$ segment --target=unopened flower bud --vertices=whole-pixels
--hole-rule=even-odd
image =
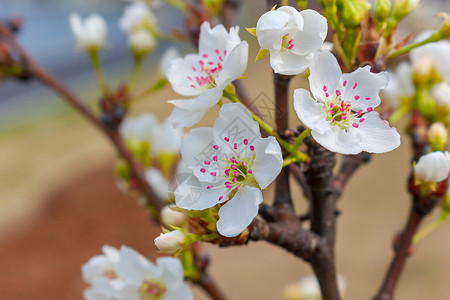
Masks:
[[[450,24],[449,15],[446,13],[443,12],[439,14],[438,15],[444,18],[444,21],[441,27],[438,32],[440,35],[442,39],[444,39],[450,37]]]
[[[78,14],[71,14],[69,18],[70,26],[77,43],[77,47],[83,50],[88,51],[95,51],[100,49],[104,47],[106,43],[106,22],[101,16],[97,14],[93,14],[89,16],[83,21]]]
[[[349,0],[344,2],[344,7],[342,13],[342,19],[345,26],[345,27],[350,28],[359,26],[360,22],[361,22],[362,12],[359,10],[354,1]]]
[[[413,67],[413,75],[415,82],[423,82],[427,81],[431,74],[433,67],[433,63],[430,57],[424,56],[414,62]]]
[[[448,139],[448,132],[446,128],[442,123],[438,122],[431,124],[429,131],[428,132],[428,136],[429,142],[433,151],[441,151],[444,149]]]
[[[395,0],[393,11],[393,14],[397,20],[398,21],[400,20],[409,14],[419,6],[420,2],[420,0]]]
[[[179,227],[182,225],[186,218],[184,213],[173,210],[172,207],[176,207],[173,205],[169,205],[164,207],[161,211],[160,215],[163,225],[168,226],[166,227],[175,226]]]
[[[436,151],[425,155],[420,158],[415,166],[414,170],[417,183],[431,183],[440,182],[444,180],[449,176],[450,168],[450,153],[446,152]]]
[[[136,57],[142,57],[148,54],[154,50],[156,46],[157,42],[153,35],[151,34],[146,30],[140,30],[138,31],[132,32],[129,37],[129,45],[133,53]]]
[[[179,230],[175,230],[170,232],[162,234],[154,240],[154,242],[156,246],[161,252],[166,253],[174,253],[182,249],[183,245],[186,240],[185,234]]]
[[[376,20],[381,23],[382,22],[384,22],[388,17],[390,13],[391,9],[391,4],[390,0],[377,0],[376,4],[375,2],[374,11]]]

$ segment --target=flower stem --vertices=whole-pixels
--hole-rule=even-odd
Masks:
[[[291,152],[291,148],[292,148],[291,144],[276,136],[274,129],[260,118],[250,111],[254,120],[259,124],[261,128],[267,132],[269,134],[277,138],[278,142],[288,151]],[[231,102],[236,103],[243,103],[234,94],[224,90],[223,92],[223,96],[231,101]]]
[[[103,93],[104,95],[108,95],[108,90],[104,73],[101,60],[99,54],[98,50],[93,50],[88,52],[94,69],[98,85],[100,89]]]
[[[134,58],[132,70],[131,72],[129,81],[128,86],[129,91],[132,91],[134,88],[136,84],[139,77],[143,61],[142,56],[136,56],[135,54]]]
[[[311,129],[306,129],[308,130],[303,131],[297,138],[294,143],[292,147],[292,152],[296,152],[298,149],[300,145],[306,137],[308,137],[311,133]]]
[[[388,57],[390,58],[394,58],[406,53],[407,53],[413,49],[429,43],[436,42],[442,39],[441,35],[437,33],[433,34],[428,38],[422,41],[411,44],[408,45],[395,52]]]
[[[439,218],[425,227],[414,235],[413,240],[413,244],[417,244],[418,243],[424,238],[437,229],[447,220],[450,214],[448,211],[442,211],[442,212]]]

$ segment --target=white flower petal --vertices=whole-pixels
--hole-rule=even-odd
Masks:
[[[192,111],[190,110],[177,107],[175,107],[172,112],[168,119],[169,123],[176,128],[187,128],[191,127],[200,121],[203,117],[206,112],[205,110]]]
[[[310,65],[312,61],[314,54],[302,55],[298,55],[290,51],[284,51],[278,52],[272,51],[270,54],[270,64],[275,73],[286,75],[296,75],[306,70]]]
[[[120,134],[126,139],[130,139],[140,141],[146,141],[151,142],[154,138],[157,125],[157,120],[155,116],[151,114],[147,113],[143,113],[135,117],[127,117],[121,124],[119,130]]]
[[[223,50],[230,50],[239,43],[242,42],[241,41],[238,35],[239,29],[237,26],[230,29],[230,33],[228,33],[224,26],[221,24],[215,26],[211,30],[211,26],[209,22],[203,22],[200,29],[199,46],[199,53],[204,54],[214,55],[216,49]]]
[[[202,68],[199,62],[202,58],[199,54],[190,54],[182,58],[174,59],[170,64],[167,69],[166,75],[173,88],[176,93],[186,96],[194,96],[200,94],[208,88],[206,87],[202,87],[196,82],[196,78],[204,75]]]
[[[214,139],[222,152],[231,153],[238,153],[239,149],[241,149],[245,139],[247,139],[249,144],[251,144],[257,139],[261,137],[258,123],[254,121],[250,112],[240,103],[231,103],[223,105],[219,112],[220,116],[215,122],[213,130]],[[234,149],[235,142],[238,149]],[[229,142],[225,140],[229,138]]]
[[[92,288],[87,288],[89,289],[84,290],[83,294],[83,298],[86,300],[111,300],[111,298],[107,296],[102,294],[96,290]]]
[[[248,45],[246,41],[243,41],[233,48],[226,58],[223,69],[220,73],[218,78],[216,80],[216,85],[223,85],[224,83],[228,84],[237,79],[243,75],[247,67],[248,59]]]
[[[378,96],[379,91],[387,86],[389,81],[389,72],[374,73],[370,72],[370,66],[364,66],[366,67],[360,68],[349,74],[343,74],[340,80],[338,89],[341,89],[342,95],[342,100],[349,101],[352,103],[352,110],[357,111],[366,109],[370,107],[374,108],[379,105],[381,101],[379,95]]]
[[[160,199],[167,199],[168,197],[168,191],[169,183],[165,178],[160,170],[155,168],[150,168],[146,170],[145,175],[146,180]]]
[[[281,149],[275,137],[272,136],[270,137],[256,140],[254,144],[255,150],[255,158],[254,165],[252,168],[254,176],[258,183],[261,189],[264,189],[277,177],[281,170],[283,165],[283,159]]]
[[[162,276],[165,280],[165,282],[170,283],[170,285],[178,286],[184,282],[184,273],[182,265],[180,260],[175,258],[169,257],[165,257],[156,259],[156,264],[158,268],[162,271]]]
[[[219,220],[217,223],[217,229],[220,234],[226,237],[233,237],[238,235],[243,232],[252,221],[258,215],[258,206],[263,201],[261,189],[247,186],[238,191],[233,198],[220,208],[219,213]]]
[[[438,106],[445,106],[450,109],[450,84],[446,82],[442,82],[432,86],[432,95],[436,102]]]
[[[117,265],[117,270],[119,275],[127,282],[141,283],[144,279],[155,278],[160,277],[162,273],[154,264],[149,261],[144,257],[134,250],[126,246],[122,246],[120,250],[120,259]]]
[[[167,76],[165,75],[171,63],[176,59],[181,58],[180,54],[177,48],[175,47],[169,47],[169,48],[165,50],[164,54],[161,57],[161,59],[159,65],[159,73],[163,76]]]
[[[358,128],[354,130],[360,132],[362,140],[361,143],[361,147],[364,151],[372,153],[382,153],[390,151],[400,146],[400,136],[395,128],[389,126],[389,124],[386,120],[382,120],[377,112],[371,112],[364,115],[365,121],[360,123]]]
[[[418,64],[424,58],[430,61],[432,65],[436,68],[439,73],[445,77],[450,77],[450,56],[447,54],[450,53],[450,41],[446,40],[441,40],[441,41],[425,45],[412,50],[409,55],[413,65]],[[428,37],[422,35],[421,39],[415,39],[419,41]]]
[[[168,290],[166,295],[165,296],[164,300],[191,300],[193,299],[193,295],[191,290],[187,284],[183,282],[183,284],[173,288],[173,289]]]
[[[259,19],[256,26],[256,33],[258,40],[259,45],[264,49],[271,51],[280,51],[282,42],[282,37],[287,34],[289,30],[286,26],[291,18],[291,14],[281,11],[277,10],[275,11],[269,11],[263,14]]]
[[[439,182],[445,180],[449,176],[450,168],[450,163],[448,157],[448,152],[444,153],[440,151],[436,151],[427,154],[421,157],[417,162],[415,166],[415,173],[416,177],[417,177],[425,182]]]
[[[182,132],[180,129],[174,128],[167,120],[161,125],[159,126],[158,130],[155,135],[155,139],[152,150],[157,154],[162,153],[178,153],[181,146]]]
[[[315,99],[322,102],[325,98],[324,85],[330,91],[334,91],[338,84],[340,78],[342,74],[341,70],[336,58],[328,51],[323,51],[315,54],[310,67],[310,74],[309,78],[310,86],[311,91]]]
[[[183,179],[181,179],[175,193],[176,204],[181,208],[191,210],[203,210],[215,206],[221,201],[225,201],[226,200],[224,196],[228,191],[223,180],[214,182],[214,183],[204,181],[200,182],[194,175],[190,176],[178,177]],[[214,187],[209,189],[207,187],[212,185]],[[220,201],[220,196],[223,197]]]
[[[330,124],[326,120],[326,114],[324,110],[324,104],[316,101],[312,98],[309,92],[303,89],[296,89],[294,92],[294,108],[299,118],[305,126],[321,134],[325,133],[325,131],[329,131]]]
[[[294,46],[291,51],[299,55],[305,55],[316,52],[323,44],[327,34],[328,27],[326,18],[317,12],[311,9],[307,9],[300,12],[301,16],[302,16],[304,21],[304,25],[303,30],[297,33],[294,38]]]
[[[354,130],[345,131],[337,126],[330,126],[331,131],[322,134],[317,131],[312,130],[312,137],[321,145],[327,149],[333,152],[337,152],[343,154],[357,154],[363,151],[360,145],[361,140],[361,136]]]

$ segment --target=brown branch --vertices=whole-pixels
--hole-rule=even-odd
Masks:
[[[226,300],[227,298],[220,289],[219,289],[217,284],[216,284],[208,273],[204,272],[201,277],[201,279],[195,284],[198,284],[212,299],[217,300]]]
[[[336,276],[334,250],[336,224],[335,207],[337,199],[339,195],[334,187],[332,183],[332,172],[335,162],[335,155],[318,144],[311,138],[306,140],[309,147],[309,154],[312,159],[307,172],[307,180],[311,190],[310,212],[311,216],[311,230],[321,237],[323,245],[321,251],[317,252],[311,260],[311,265],[319,282],[322,294],[323,300],[338,300],[340,299]]]
[[[288,128],[288,96],[289,84],[292,76],[281,75],[276,73],[274,73],[273,77],[275,89],[275,111],[276,109],[275,121],[278,135],[283,138],[283,135]],[[289,168],[283,168],[275,182],[275,196],[273,204],[274,207],[279,207],[284,206],[293,208],[292,199],[290,193],[289,172]],[[289,154],[284,148],[283,151],[283,159]]]

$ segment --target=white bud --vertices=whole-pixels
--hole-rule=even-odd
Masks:
[[[105,47],[106,42],[106,36],[107,28],[105,20],[101,16],[97,14],[92,14],[83,21],[78,14],[74,13],[70,15],[69,20],[70,26],[77,43],[77,47],[81,49],[86,51],[93,50],[98,50]]]
[[[419,80],[423,78],[427,78],[429,75],[433,66],[433,62],[431,58],[427,56],[424,56],[414,62],[413,66],[413,70],[414,74]]]
[[[155,16],[148,5],[143,2],[135,2],[125,8],[123,14],[119,20],[119,25],[122,30],[129,33],[143,29],[147,29],[156,30],[157,25],[157,21]]]
[[[142,57],[143,56],[151,52],[156,48],[157,42],[153,35],[146,30],[138,30],[140,31],[135,31],[130,34],[129,39],[129,45],[134,55]]]
[[[445,106],[449,108],[450,108],[450,84],[445,82],[444,82],[437,84],[433,85],[432,90],[432,95],[439,107],[440,106]]]
[[[164,207],[161,211],[160,215],[163,225],[170,227],[172,224],[172,226],[176,226],[178,227],[182,225],[186,218],[184,213],[176,211],[175,211],[171,208],[176,206],[172,205],[169,205]]]
[[[154,240],[154,242],[156,246],[161,252],[166,253],[174,253],[179,250],[183,249],[183,243],[186,239],[184,233],[179,230],[175,230],[164,234],[162,234]]]
[[[436,122],[431,125],[428,132],[428,136],[429,142],[432,148],[438,150],[443,150],[447,142],[448,138],[448,132],[446,128],[442,123],[438,122]]]
[[[420,158],[415,166],[415,174],[416,178],[424,182],[439,182],[444,180],[448,177],[450,170],[450,153],[446,152],[436,151],[425,155]]]

